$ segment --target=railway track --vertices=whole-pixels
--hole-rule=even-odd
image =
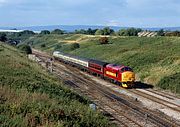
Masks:
[[[127,116],[124,116],[122,113],[123,110],[119,108],[120,106],[123,107],[124,105],[124,109],[131,109],[133,113],[137,115],[142,118],[142,117],[147,116],[149,121],[157,125],[158,126],[179,126],[178,124],[174,123],[168,119],[162,118],[161,117],[163,116],[158,116],[159,114],[152,113],[152,112],[147,109],[145,109],[141,107],[139,107],[131,102],[129,102],[126,100],[120,97],[119,93],[118,93],[107,88],[104,89],[101,85],[95,82],[90,81],[88,77],[84,78],[84,77],[81,73],[78,73],[78,70],[67,66],[76,72],[76,74],[73,74],[66,71],[68,70],[63,70],[63,68],[60,69],[71,75],[73,75],[73,77],[76,77],[75,83],[74,81],[73,84],[76,84],[77,86],[76,87],[84,88],[82,86],[82,84],[88,84],[88,86],[90,90],[88,92],[86,88],[86,91],[90,97],[90,94],[92,98],[96,98],[96,101],[97,99],[100,106],[104,106],[104,108],[111,110],[111,113],[115,115],[113,116],[117,119],[121,121],[118,121],[122,124],[123,123],[122,120],[127,122],[124,122],[129,124],[127,125],[136,126],[143,126],[141,123],[141,125]],[[106,101],[98,101],[102,98],[97,98],[97,93],[101,93],[102,95],[106,97],[107,100]],[[95,94],[90,91],[95,91],[93,90],[97,90],[96,94]],[[114,103],[110,105],[108,105],[107,101],[108,102]],[[117,107],[113,107],[112,109],[112,105],[117,105]],[[83,78],[78,77],[78,75],[79,75],[83,76]],[[77,82],[81,82],[80,85],[77,85],[77,83]],[[59,69],[55,68],[53,69],[57,69],[57,70]],[[119,118],[117,117],[122,116]],[[46,56],[45,56],[46,58],[48,57]],[[119,113],[118,114],[118,115],[115,114]],[[126,126],[125,124],[123,125]],[[118,106],[117,104],[118,102]],[[94,89],[95,88],[97,89]],[[114,110],[114,113],[113,112]]]
[[[180,112],[180,106],[177,104],[171,102],[164,99],[159,98],[155,96],[148,94],[139,90],[133,90],[135,89],[131,90],[130,89],[131,93],[133,93],[142,97],[147,98],[147,99],[160,104],[169,108],[175,111]]]
[[[144,127],[138,123],[131,118],[127,115],[123,113],[124,111],[116,104],[114,103],[117,101],[105,92],[100,91],[102,90],[97,90],[96,87],[91,87],[93,86],[88,85],[88,91],[86,86],[85,88],[84,85],[85,83],[86,85],[90,83],[83,79],[78,77],[78,76],[71,73],[67,71],[62,68],[55,66],[54,70],[56,70],[56,72],[54,72],[61,77],[62,80],[65,80],[65,83],[69,85],[74,86],[81,89],[82,92],[82,89],[84,94],[89,96],[96,104],[97,105],[107,112],[108,112],[118,121],[118,125],[124,127]],[[69,75],[73,75],[73,79],[69,80],[69,77],[65,77],[61,75],[61,76],[58,74],[61,74],[62,70],[64,72]],[[106,97],[104,97],[105,93],[107,97],[108,96],[108,98]],[[59,71],[60,69],[61,71]],[[103,94],[103,97],[102,95]]]
[[[130,109],[133,110],[133,114],[136,114],[136,116],[140,116],[142,120],[145,116],[147,116],[149,121],[159,126],[169,127],[172,126],[177,126],[179,125],[175,125],[174,121],[171,121],[171,119],[167,119],[166,117],[162,118],[162,115],[158,113],[151,113],[153,112],[149,110],[138,106],[133,104],[133,103],[128,101],[125,99],[120,97],[120,94],[113,91],[108,88],[101,88],[103,87],[99,84],[94,82],[91,82],[87,77],[87,79],[85,77],[81,78],[78,76],[76,75],[80,75],[83,76],[83,75],[79,73],[75,74],[67,72],[67,70],[62,70],[72,75],[78,79],[75,80],[79,79],[78,82],[80,82],[84,81],[83,84],[88,83],[88,85],[92,85],[90,86],[97,89],[94,90],[98,90],[98,92],[102,93],[104,97],[105,96],[107,97],[111,100],[113,100],[117,102],[118,103],[118,107],[124,107],[124,110]],[[71,67],[68,68],[74,69],[73,70],[76,72],[78,72],[78,70],[74,70],[75,69]],[[85,82],[84,79],[86,79],[86,80]],[[92,91],[95,89],[90,90]]]
[[[158,95],[166,97],[166,98],[174,100],[175,99],[180,99],[180,97],[170,94],[166,92],[161,91],[153,89],[154,90],[150,89],[146,89],[146,91],[148,91]]]
[[[90,83],[90,82],[81,78],[74,74],[73,74],[61,67],[57,67],[57,65],[55,65],[54,68],[56,75],[58,75],[65,83],[66,84],[70,85],[76,88],[76,89],[79,88],[83,90],[83,94],[84,92],[86,96],[87,94],[93,101],[94,102],[100,107],[107,112],[108,112],[118,121],[118,125],[120,126],[127,127],[143,127],[144,123],[141,125],[131,118],[126,114],[125,115],[123,109],[120,108],[119,105],[115,104],[117,101],[112,96],[114,95],[109,95],[105,92],[102,92],[102,90],[99,90],[95,87],[93,86],[92,88],[92,82],[91,85],[88,85],[88,89],[90,90],[87,90],[87,88],[84,88],[84,84],[91,84]],[[62,76],[67,74],[73,76],[73,79],[69,78],[70,77]],[[61,71],[66,72],[66,74],[64,74]],[[44,63],[46,61],[45,59]],[[103,93],[103,97],[102,95]]]

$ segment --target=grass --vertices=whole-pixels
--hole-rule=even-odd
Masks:
[[[137,78],[136,79],[149,84],[160,87],[164,89],[169,89],[173,92],[180,93],[179,84],[178,79],[180,79],[179,75],[175,76],[177,78],[172,80],[171,77],[179,73],[180,73],[180,38],[176,37],[149,37],[151,38],[144,37],[138,38],[140,37],[117,37],[113,36],[109,37],[110,44],[104,45],[99,45],[99,37],[90,37],[86,35],[63,35],[62,39],[61,36],[56,37],[52,37],[52,35],[47,36],[37,37],[31,40],[32,42],[36,42],[37,40],[41,43],[46,43],[48,46],[44,48],[39,47],[39,43],[33,45],[34,47],[42,50],[48,52],[52,52],[54,49],[54,45],[61,44],[61,46],[58,50],[72,54],[84,57],[97,59],[113,63],[123,64],[132,67],[136,73]],[[63,41],[65,37],[73,39],[78,40],[78,43],[80,43],[80,48],[72,51],[70,48],[70,43]],[[56,39],[60,39],[62,41],[54,43],[51,41]],[[48,38],[48,40],[44,41],[45,38]],[[25,41],[29,43],[29,40]],[[167,80],[170,78],[171,80]]]
[[[65,87],[57,78],[45,71],[42,67],[37,64],[33,62],[28,60],[27,57],[18,50],[13,47],[0,43],[0,92],[0,123],[2,127],[6,127],[9,126],[13,127],[38,126],[72,126],[97,126],[101,127],[111,126],[107,119],[101,113],[93,111],[88,107],[90,101]]]

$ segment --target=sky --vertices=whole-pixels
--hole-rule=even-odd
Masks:
[[[176,27],[180,26],[180,0],[0,0],[0,26],[3,27],[35,26],[58,25],[97,25],[109,26],[132,27]]]

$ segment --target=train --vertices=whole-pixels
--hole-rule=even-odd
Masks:
[[[54,59],[64,63],[69,64],[82,70],[88,72],[92,74],[100,77],[104,79],[108,79],[112,82],[119,85],[124,88],[132,88],[134,84],[135,80],[135,74],[131,68],[127,66],[114,64],[93,59],[83,58],[81,57],[68,54],[58,51],[54,51],[53,54]]]

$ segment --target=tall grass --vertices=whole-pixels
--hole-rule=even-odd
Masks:
[[[6,127],[9,126],[13,127],[38,126],[84,126],[111,126],[106,118],[99,113],[91,110],[88,106],[90,102],[85,98],[72,91],[67,88],[55,77],[46,72],[43,68],[29,60],[22,54],[16,49],[10,46],[0,43],[0,92],[0,123],[2,127]]]

